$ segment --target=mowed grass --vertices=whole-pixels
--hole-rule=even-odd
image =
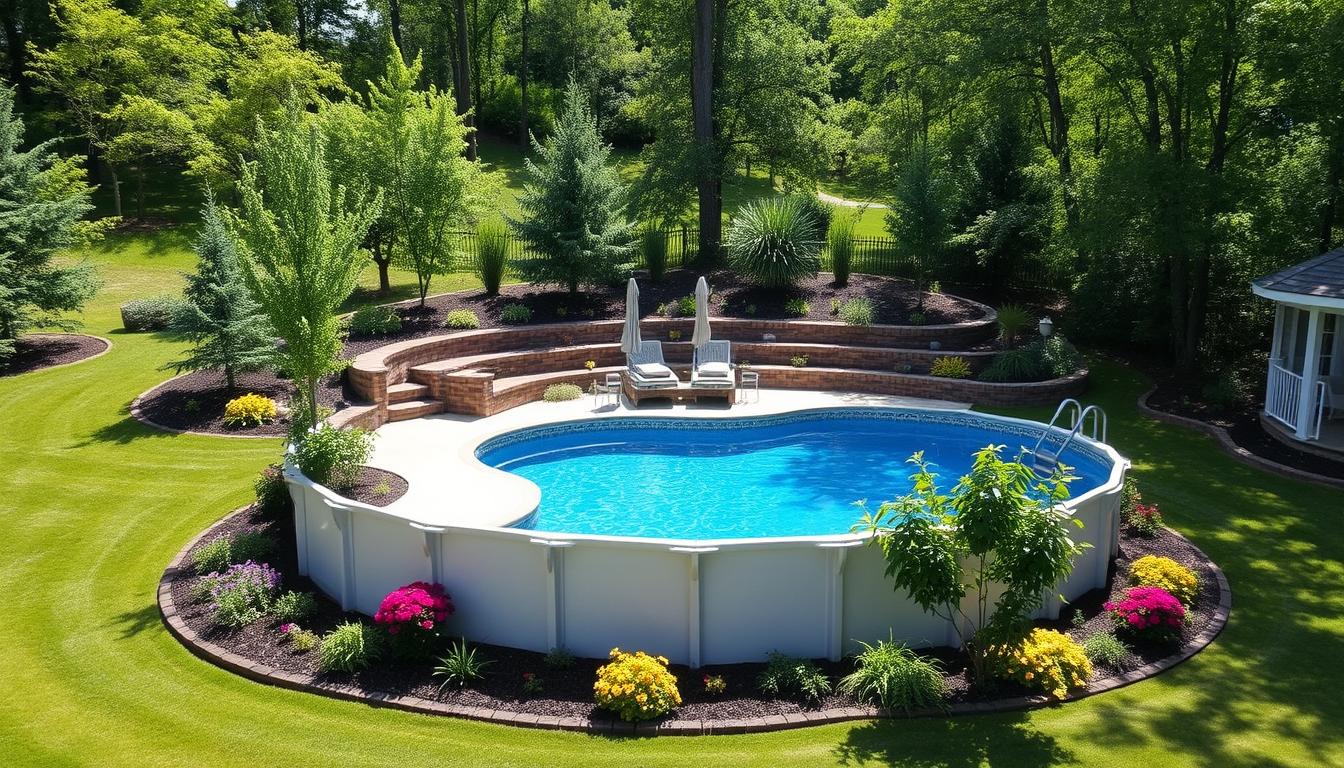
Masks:
[[[248,499],[255,472],[278,456],[279,442],[170,435],[142,427],[125,413],[132,397],[170,374],[158,369],[178,352],[178,345],[159,334],[120,334],[117,304],[131,297],[175,291],[191,260],[175,232],[111,242],[93,253],[108,282],[85,316],[88,330],[114,340],[110,354],[74,367],[0,379],[0,467],[5,468],[0,518],[0,764],[18,766],[496,765],[503,766],[817,766],[821,765],[1000,766],[1316,766],[1344,764],[1344,708],[1339,693],[1344,684],[1344,493],[1274,477],[1237,464],[1197,433],[1143,419],[1133,406],[1145,382],[1120,364],[1097,360],[1090,400],[1103,403],[1111,416],[1111,440],[1133,461],[1147,500],[1160,503],[1168,519],[1223,566],[1236,593],[1230,626],[1211,648],[1168,674],[1113,693],[1030,713],[836,725],[771,734],[692,738],[618,739],[517,729],[391,711],[267,687],[216,669],[180,647],[161,626],[154,600],[156,580],[174,552],[209,523]],[[1042,409],[1014,412],[1040,418]]]

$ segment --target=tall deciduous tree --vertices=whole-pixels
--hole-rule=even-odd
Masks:
[[[186,370],[220,369],[224,374],[227,388],[234,391],[238,374],[264,369],[274,361],[276,354],[275,334],[266,316],[248,291],[238,259],[236,246],[215,203],[210,199],[203,213],[203,225],[194,245],[198,261],[196,271],[188,276],[184,293],[186,301],[181,304],[172,321],[171,330],[183,336],[192,345],[183,358],[167,365],[179,372]]]
[[[937,264],[946,247],[950,231],[949,226],[951,191],[933,151],[924,145],[913,152],[898,177],[892,206],[886,215],[886,227],[897,242],[897,247],[917,264],[917,282],[921,292],[930,266]]]
[[[90,265],[60,266],[53,262],[54,255],[97,234],[98,226],[79,222],[92,209],[90,187],[84,182],[78,164],[56,157],[51,140],[21,152],[24,130],[23,121],[14,115],[14,91],[0,87],[0,368],[6,364],[14,352],[17,336],[36,325],[71,326],[71,322],[61,317],[61,313],[78,310],[93,294],[99,284]]]
[[[579,87],[572,80],[565,94],[565,106],[552,135],[544,145],[533,138],[533,147],[537,160],[528,159],[525,164],[529,179],[519,203],[524,215],[519,219],[508,219],[511,227],[540,257],[518,262],[519,271],[530,280],[562,284],[573,295],[581,284],[601,282],[615,277],[619,263],[632,251],[633,225],[624,215],[625,189],[616,170],[608,166],[610,147],[602,143],[595,120]]]
[[[258,125],[255,160],[244,164],[240,183],[241,211],[228,222],[238,247],[245,283],[284,343],[279,357],[292,375],[298,391],[298,423],[314,429],[318,423],[317,388],[321,377],[340,370],[340,329],[334,311],[353,291],[363,264],[359,247],[382,205],[381,191],[371,198],[332,184],[327,166],[323,136],[314,120],[293,109],[272,128]]]

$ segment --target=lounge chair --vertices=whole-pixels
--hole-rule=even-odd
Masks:
[[[627,355],[627,372],[633,386],[639,389],[660,389],[677,387],[680,382],[665,362],[660,340],[643,341],[636,352]]]
[[[712,340],[703,344],[695,350],[691,380],[691,387],[696,388],[732,388],[734,384],[734,377],[731,365],[731,343],[725,340]]]

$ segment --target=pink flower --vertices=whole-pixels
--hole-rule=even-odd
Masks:
[[[426,621],[421,621],[419,625],[424,629],[428,630],[433,629],[434,625],[433,621],[425,620]]]
[[[279,626],[280,633],[284,634],[288,634],[292,632],[296,627],[296,625],[292,623],[285,623]]]

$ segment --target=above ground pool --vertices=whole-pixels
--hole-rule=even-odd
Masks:
[[[871,508],[909,492],[914,468],[906,459],[922,450],[943,491],[949,491],[972,464],[974,452],[988,445],[1003,445],[1006,459],[1035,444],[1044,426],[972,413],[888,408],[819,410],[755,418],[611,418],[546,425],[506,433],[482,443],[475,455],[485,464],[530,480],[541,489],[538,510],[515,526],[538,531],[640,538],[707,540],[817,536],[849,533],[863,512],[854,502],[867,499]],[[1108,482],[1113,463],[1096,445],[1076,439],[1062,458],[1078,478],[1069,488],[1075,498]]]

